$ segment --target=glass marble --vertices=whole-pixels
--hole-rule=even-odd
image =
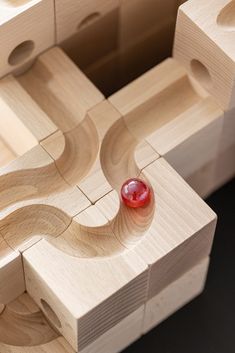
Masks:
[[[142,207],[146,205],[150,202],[151,194],[150,188],[143,180],[136,178],[132,178],[130,179],[129,179],[122,185],[121,190],[121,197],[125,205],[129,207],[134,208]]]

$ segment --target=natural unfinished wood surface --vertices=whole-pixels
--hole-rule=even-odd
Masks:
[[[169,162],[180,175],[186,179],[195,173],[217,157],[218,152],[220,148],[220,140],[222,133],[224,121],[224,115],[222,111],[211,98],[206,98],[162,127],[155,132],[146,139],[155,150]]]
[[[6,165],[16,158],[16,156],[14,152],[7,146],[5,142],[0,139],[0,168]]]
[[[84,3],[82,0],[76,1],[70,0],[66,0],[66,2],[61,0],[57,0],[55,8],[56,10],[56,31],[57,43],[60,43],[77,32],[78,30],[82,30],[108,13],[118,7],[119,3],[119,0],[96,0],[95,2],[92,0],[88,0]]]
[[[155,216],[142,241],[135,245],[134,251],[147,263],[150,268],[150,272],[148,292],[148,298],[153,297],[176,278],[183,274],[189,268],[194,266],[203,258],[210,254],[216,222],[216,215],[172,168],[162,157],[155,162],[144,169],[143,174],[149,181],[153,189],[156,202]]]
[[[0,316],[0,329],[1,327],[0,335],[1,339],[0,348],[1,352],[8,353],[49,353],[53,352],[64,353],[75,353],[63,338],[59,337],[57,333],[51,328],[42,313],[38,307],[26,293],[23,294],[16,300],[8,304]]]
[[[48,115],[62,132],[70,131],[78,125],[84,118],[88,110],[103,100],[103,96],[70,59],[66,55],[60,48],[55,47],[40,56],[33,67],[25,74],[18,78],[20,82],[33,98]]]
[[[229,110],[235,106],[235,43],[234,24],[231,18],[234,18],[234,2],[230,0],[212,0],[206,1],[191,0],[182,5],[178,14],[174,52],[174,57],[181,62],[210,93],[225,110]]]
[[[100,348],[108,349],[107,341],[108,333],[115,336],[119,330],[123,332],[125,325],[132,324],[129,337],[124,336],[120,346],[141,333],[140,320],[146,301],[151,299],[203,259],[209,255],[216,221],[215,215],[164,159],[160,157],[152,143],[148,141],[149,135],[194,109],[200,106],[207,120],[198,122],[195,127],[186,131],[189,142],[195,132],[207,127],[220,111],[214,103],[209,101],[204,90],[188,76],[183,68],[174,59],[169,59],[106,101],[101,94],[59,48],[53,48],[39,57],[32,68],[25,74],[15,79],[10,78],[17,104],[22,93],[33,102],[41,118],[55,127],[45,138],[38,138],[36,146],[25,154],[0,170],[1,196],[0,238],[2,250],[1,260],[6,261],[8,254],[23,261],[25,288],[41,309],[50,324],[63,335],[76,351],[93,350],[97,343]],[[125,179],[134,176],[142,177],[151,186],[152,196],[150,204],[140,209],[127,209],[119,200],[119,189]],[[61,348],[59,339],[39,342],[35,335],[38,352]],[[2,313],[7,313],[6,320],[12,316],[6,308],[1,306]],[[185,125],[193,124],[189,114]],[[213,136],[220,132],[217,126],[212,132]],[[11,270],[14,263],[9,261],[6,267]],[[9,345],[9,352],[16,352]],[[3,277],[7,273],[3,265]],[[83,90],[77,95],[78,87]]]
[[[197,83],[189,77],[184,69],[173,59],[168,59],[133,82],[109,98],[110,102],[123,114],[123,120],[130,134],[134,136],[139,141],[144,139],[149,143],[151,147],[167,160],[184,178],[192,177],[199,169],[203,167],[212,160],[216,159],[220,146],[220,140],[224,123],[223,112],[219,107]]]
[[[7,304],[16,298],[20,295],[25,291],[25,286],[23,266],[21,256],[19,252],[10,253],[2,259],[0,259],[0,304]]]
[[[147,268],[139,258],[134,253],[130,252],[125,255],[113,257],[101,260],[84,260],[68,256],[42,240],[23,253],[26,282],[26,286],[29,293],[42,308],[40,301],[42,297],[52,308],[59,318],[61,327],[57,327],[60,331],[71,344],[75,350],[84,348],[129,314],[137,309],[144,304],[146,294],[147,278]],[[52,255],[54,261],[49,267],[40,265],[43,261],[44,265]],[[97,327],[95,317],[99,316],[99,324]],[[96,290],[86,290],[95,286]],[[121,307],[116,303],[122,303]]]
[[[24,66],[28,67],[31,61],[42,52],[49,48],[55,44],[54,21],[54,4],[53,0],[32,0],[17,5],[12,1],[0,1],[0,37],[1,47],[0,70],[0,77],[2,77],[8,73],[24,69]]]
[[[201,262],[185,273],[179,278],[166,287],[158,294],[146,303],[143,330],[144,333],[146,333],[171,315],[177,310],[179,309],[197,296],[203,291],[206,279],[209,263],[209,258],[205,258]]]
[[[53,123],[21,86],[12,76],[8,76],[0,81],[0,110],[1,114],[0,127],[0,133],[2,138],[11,148],[16,155],[22,155],[35,146],[42,140],[46,138],[57,130],[57,128]]]

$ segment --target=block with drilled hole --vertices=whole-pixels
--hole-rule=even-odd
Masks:
[[[216,223],[216,215],[199,196],[206,196],[235,174],[234,151],[234,59],[233,55],[234,37],[233,27],[234,1],[222,0],[198,1],[190,0],[180,8],[176,29],[174,52],[178,60],[171,56],[178,7],[186,1],[104,0],[89,1],[73,0],[0,0],[0,36],[1,42],[0,77],[0,353],[118,353],[200,293],[204,288]],[[137,180],[141,188],[132,190],[130,180]],[[139,202],[142,196],[137,192],[147,190],[145,202]],[[128,185],[125,195],[121,194],[123,185]]]

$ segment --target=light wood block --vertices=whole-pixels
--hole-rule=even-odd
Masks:
[[[54,4],[53,0],[12,1],[4,0],[0,2],[0,36],[1,48],[0,71],[0,77],[14,71],[22,70],[22,66],[28,65],[32,59],[39,55],[39,54],[55,44],[55,36],[54,29],[55,25],[54,20]]]
[[[222,111],[214,102],[211,98],[206,98],[167,124],[155,132],[146,139],[155,150],[168,161],[175,170],[185,179],[192,176],[209,163],[216,159],[219,150],[224,121],[224,115]]]
[[[224,113],[224,117],[223,128],[221,135],[219,143],[219,147],[218,154],[222,153],[227,149],[228,149],[234,145],[235,141],[235,109],[231,109],[233,110],[227,111]]]
[[[119,0],[89,0],[85,2],[81,0],[77,1],[71,0],[66,0],[66,2],[61,0],[56,0],[56,31],[57,43],[60,43],[77,32],[80,29],[82,29],[90,25],[101,17],[118,7],[119,4]]]
[[[23,266],[21,258],[21,254],[18,252],[13,252],[12,250],[3,238],[1,234],[0,236],[0,295],[0,303],[5,305],[15,299],[22,294],[25,290],[25,286]]]
[[[116,353],[120,352],[136,340],[141,337],[142,333],[142,328],[144,313],[144,306],[124,318],[120,323],[119,323],[100,337],[90,345],[83,349],[80,353]]]
[[[7,146],[5,142],[0,139],[0,168],[6,165],[16,158],[16,156],[14,152]]]
[[[60,48],[56,47],[39,56],[33,68],[25,74],[19,77],[19,80],[22,85],[62,132],[68,132],[77,126],[84,118],[88,110],[100,102],[104,99],[103,95],[96,88],[65,54]]]
[[[13,300],[25,289],[38,306],[31,311],[36,314],[36,327],[30,314],[25,321],[25,310],[17,304],[8,303],[5,293],[0,306],[0,329],[8,321],[13,333],[0,340],[7,353],[22,353],[22,348],[31,353],[31,344],[37,344],[36,353],[54,351],[71,353],[72,349],[43,323],[47,320],[71,345],[76,352],[116,352],[141,335],[144,316],[144,306],[166,290],[169,305],[162,317],[186,300],[182,298],[174,302],[170,301],[180,286],[177,281],[210,254],[217,217],[165,159],[160,157],[151,135],[154,131],[162,133],[155,139],[161,144],[161,135],[172,137],[172,146],[164,137],[164,142],[174,150],[181,144],[196,157],[196,143],[204,144],[203,130],[210,136],[207,153],[190,165],[190,173],[195,171],[216,156],[215,150],[223,128],[223,114],[200,85],[189,77],[184,68],[173,59],[167,60],[106,100],[98,90],[59,48],[53,48],[40,56],[28,72],[16,78],[9,76],[3,80],[10,88],[3,87],[4,105],[10,105],[16,119],[35,136],[36,145],[10,164],[0,169],[0,252],[1,259],[0,276],[5,279],[9,272],[13,279],[23,267],[23,288],[14,281]],[[143,178],[150,184],[152,192],[151,202],[145,207],[137,209],[126,208],[120,201],[120,188],[124,180],[134,176]],[[32,119],[28,119],[20,102],[20,96],[36,115]],[[173,162],[180,158],[182,168],[191,160],[186,151],[185,157],[178,152]],[[25,336],[13,327],[21,325],[22,319],[27,327]],[[195,287],[188,295],[188,299],[196,293]],[[12,103],[11,88],[17,100]],[[14,322],[15,310],[21,311]],[[12,284],[3,288],[7,294]],[[37,329],[38,324],[43,326],[41,331]],[[19,347],[15,345],[20,336]]]
[[[157,295],[147,302],[145,312],[144,325],[143,329],[145,334],[146,333],[171,315],[197,296],[203,291],[206,279],[209,262],[209,258],[207,258],[188,271],[184,274],[178,279],[165,288]]]
[[[1,116],[0,123],[0,135],[11,148],[16,155],[22,155],[35,146],[41,141],[46,138],[57,130],[57,128],[53,123],[15,79],[10,75],[0,81],[0,112]]]
[[[186,180],[187,182],[198,195],[204,199],[208,197],[211,193],[215,191],[216,187],[215,176],[217,156],[216,159],[211,160],[210,162],[206,164],[198,170],[191,175],[188,176]]]
[[[210,254],[214,231],[216,223],[216,216],[202,201],[199,197],[170,166],[164,159],[160,158],[151,164],[143,170],[143,175],[153,187],[155,198],[156,208],[154,209],[151,205],[147,208],[135,210],[126,209],[121,205],[119,206],[117,193],[113,191],[97,202],[97,206],[110,222],[114,233],[122,244],[127,248],[132,249],[133,246],[135,251],[147,263],[150,269],[149,286],[148,298],[151,298],[158,294],[160,291],[187,271],[187,269],[194,266],[202,259]],[[144,238],[141,237],[145,234]]]
[[[178,14],[174,52],[174,57],[181,62],[210,93],[225,110],[229,110],[235,106],[235,43],[234,24],[232,19],[234,16],[234,2],[229,0],[216,0],[202,1],[204,0],[189,1],[182,5]]]
[[[133,82],[109,98],[110,102],[123,114],[125,123],[131,134],[140,141],[144,139],[180,173],[185,178],[190,177],[208,163],[216,159],[219,148],[219,141],[221,137],[224,122],[223,117],[223,112],[219,107],[196,82],[189,77],[184,69],[177,62],[172,59],[168,59]],[[144,118],[144,125],[142,122]]]
[[[86,72],[88,68],[94,65],[105,58],[114,51],[117,52],[119,45],[119,29],[120,25],[119,20],[119,12],[118,1],[116,1],[117,6],[115,6],[115,0],[113,0],[114,6],[109,10],[103,14],[99,12],[99,7],[95,7],[90,1],[91,9],[87,9],[87,13],[91,12],[90,14],[82,19],[80,25],[77,22],[77,28],[75,28],[73,35],[64,40],[62,35],[62,43],[59,42],[60,45],[74,62],[84,71]],[[78,4],[83,2],[82,1],[69,1],[75,6],[80,6],[81,8],[78,15],[73,20],[78,21],[84,9],[84,1],[82,6]],[[65,28],[61,27],[60,32],[64,29]],[[63,12],[64,14],[64,7]]]
[[[214,191],[230,180],[235,176],[235,144],[234,144],[218,155],[216,162],[215,171],[214,187]]]
[[[1,182],[0,187],[0,193],[1,197],[0,206],[3,209],[15,203],[32,198],[38,197],[47,196],[56,191],[63,190],[65,187],[65,182],[60,175],[57,170],[53,160],[40,145],[38,145],[6,166],[1,168],[0,173]],[[50,183],[48,183],[48,178],[50,178]]]
[[[0,316],[0,350],[5,353],[22,353],[22,351],[29,353],[49,353],[53,351],[60,353],[74,353],[62,339],[63,338],[58,338],[58,334],[52,329],[37,306],[27,294],[23,294],[6,306],[3,312]],[[65,350],[67,346],[68,350]]]
[[[80,350],[84,348],[120,321],[143,305],[145,300],[147,284],[147,266],[133,253],[123,254],[122,256],[99,259],[92,258],[86,260],[69,256],[50,245],[46,241],[42,240],[23,253],[27,290],[37,303],[45,312],[45,308],[42,303],[41,299],[45,300],[50,306],[56,314],[59,320],[57,326],[57,328],[71,344],[75,350]],[[41,263],[49,261],[50,265],[41,267]],[[96,291],[88,290],[89,287],[93,289],[95,285]],[[99,325],[97,325],[97,315],[99,318]],[[49,259],[53,257],[53,264]],[[48,319],[54,321],[52,316]],[[48,318],[48,312],[46,309],[46,314]],[[121,307],[118,303],[122,303]]]
[[[202,259],[210,254],[216,223],[216,216],[211,210],[177,173],[172,168],[164,159],[161,158],[143,170],[143,173],[152,186],[154,193],[156,206],[155,210],[155,214],[150,225],[146,230],[145,237],[135,246],[134,250],[148,265],[150,269],[148,296],[149,299],[153,297],[169,284],[184,273],[190,268],[196,265]],[[124,242],[124,239],[119,238],[127,247],[129,242]]]
[[[119,29],[120,33],[120,49],[123,50],[132,45],[147,33],[151,31],[154,27],[158,26],[159,29],[166,21],[171,22],[175,21],[177,9],[177,1],[173,0],[166,0],[163,5],[161,1],[157,0],[121,0],[120,15],[120,25]]]

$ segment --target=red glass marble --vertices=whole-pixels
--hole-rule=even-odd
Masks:
[[[140,179],[136,178],[131,178],[133,179],[129,179],[122,185],[121,192],[121,196],[123,201],[125,205],[132,208],[136,208],[141,207],[147,205],[150,201],[151,196],[151,192],[149,187],[145,182]]]

